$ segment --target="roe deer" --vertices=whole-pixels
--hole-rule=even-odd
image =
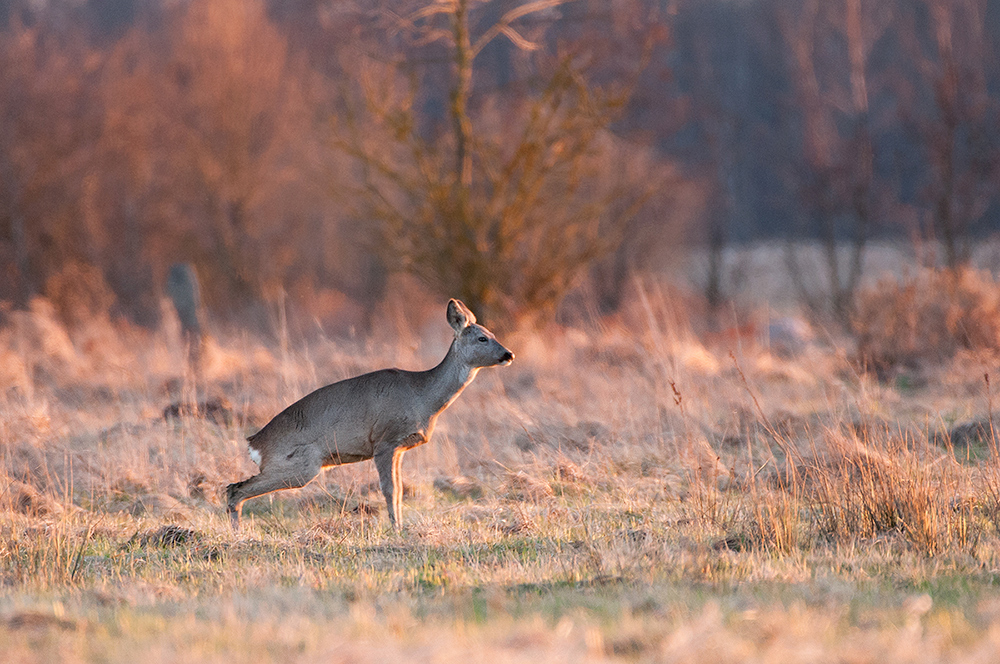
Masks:
[[[278,490],[302,487],[316,477],[322,468],[374,458],[391,523],[399,529],[402,493],[401,460],[404,452],[429,440],[438,417],[474,378],[480,368],[510,364],[515,355],[498,342],[489,330],[476,324],[476,318],[462,302],[451,298],[447,308],[447,320],[454,330],[455,338],[442,362],[430,370],[419,372],[385,369],[341,381],[318,389],[286,408],[248,440],[250,457],[260,468],[259,474],[228,486],[228,511],[234,530],[239,528],[243,501]]]

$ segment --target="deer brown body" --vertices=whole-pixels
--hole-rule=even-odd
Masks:
[[[391,521],[398,528],[400,524],[402,489],[400,466],[403,452],[429,441],[438,417],[474,378],[480,368],[509,364],[514,356],[485,328],[476,324],[476,318],[460,301],[453,299],[448,303],[447,318],[455,333],[455,338],[441,363],[428,371],[381,370],[344,380],[318,389],[286,408],[247,441],[251,457],[259,465],[260,473],[246,480],[229,485],[227,492],[228,511],[234,528],[239,528],[242,505],[245,500],[278,490],[302,487],[326,467],[374,459]]]

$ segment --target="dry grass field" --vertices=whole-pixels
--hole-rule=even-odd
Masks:
[[[6,662],[304,662],[479,661],[852,662],[992,662],[1000,651],[1000,472],[992,419],[999,361],[987,344],[958,344],[933,362],[877,354],[903,332],[867,329],[868,349],[887,363],[878,373],[861,371],[854,340],[822,329],[789,338],[760,317],[709,334],[692,323],[682,297],[646,284],[622,316],[571,328],[499,336],[518,356],[510,367],[484,371],[442,418],[432,443],[407,453],[402,533],[391,531],[371,462],[330,469],[303,490],[248,501],[243,532],[231,532],[221,497],[227,484],[255,473],[243,439],[289,403],[319,385],[379,367],[429,368],[444,355],[450,335],[441,306],[416,325],[387,313],[376,338],[267,341],[219,333],[207,343],[201,386],[186,376],[176,323],[153,333],[98,319],[68,334],[44,302],[12,314],[0,334],[0,659]],[[981,285],[975,320],[989,319],[990,284]]]

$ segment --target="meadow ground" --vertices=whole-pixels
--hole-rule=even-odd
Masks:
[[[29,312],[13,313],[0,338],[0,659],[7,662],[565,661],[772,662],[991,662],[1000,650],[1000,477],[993,423],[994,355],[962,350],[942,365],[904,367],[875,377],[859,371],[850,341],[824,332],[788,337],[764,321],[695,335],[681,297],[648,285],[621,318],[501,338],[518,356],[512,367],[485,371],[441,418],[433,443],[407,453],[402,533],[390,531],[371,462],[331,469],[305,489],[249,501],[242,533],[231,532],[221,499],[225,485],[254,473],[243,439],[291,401],[319,385],[379,367],[427,368],[442,358],[450,338],[442,307],[417,325],[388,315],[374,338],[261,341],[222,333],[208,343],[200,388],[176,369],[184,365],[175,324],[153,333],[99,321],[68,336],[42,301]]]

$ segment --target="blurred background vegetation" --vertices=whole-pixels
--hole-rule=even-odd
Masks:
[[[968,263],[975,241],[998,230],[1000,167],[1000,0],[399,0],[7,0],[0,11],[0,315],[47,296],[67,325],[98,311],[145,326],[157,326],[171,265],[191,264],[199,276],[202,301],[218,321],[263,322],[276,301],[323,325],[370,326],[370,303],[383,300],[398,274],[414,277],[435,295],[461,297],[491,326],[551,320],[571,293],[584,291],[599,314],[616,311],[634,275],[661,272],[689,247],[709,256],[699,288],[710,308],[722,305],[730,295],[726,247],[761,240],[776,242],[803,304],[827,320],[850,320],[871,242],[890,238],[910,243],[914,261],[953,269]]]

